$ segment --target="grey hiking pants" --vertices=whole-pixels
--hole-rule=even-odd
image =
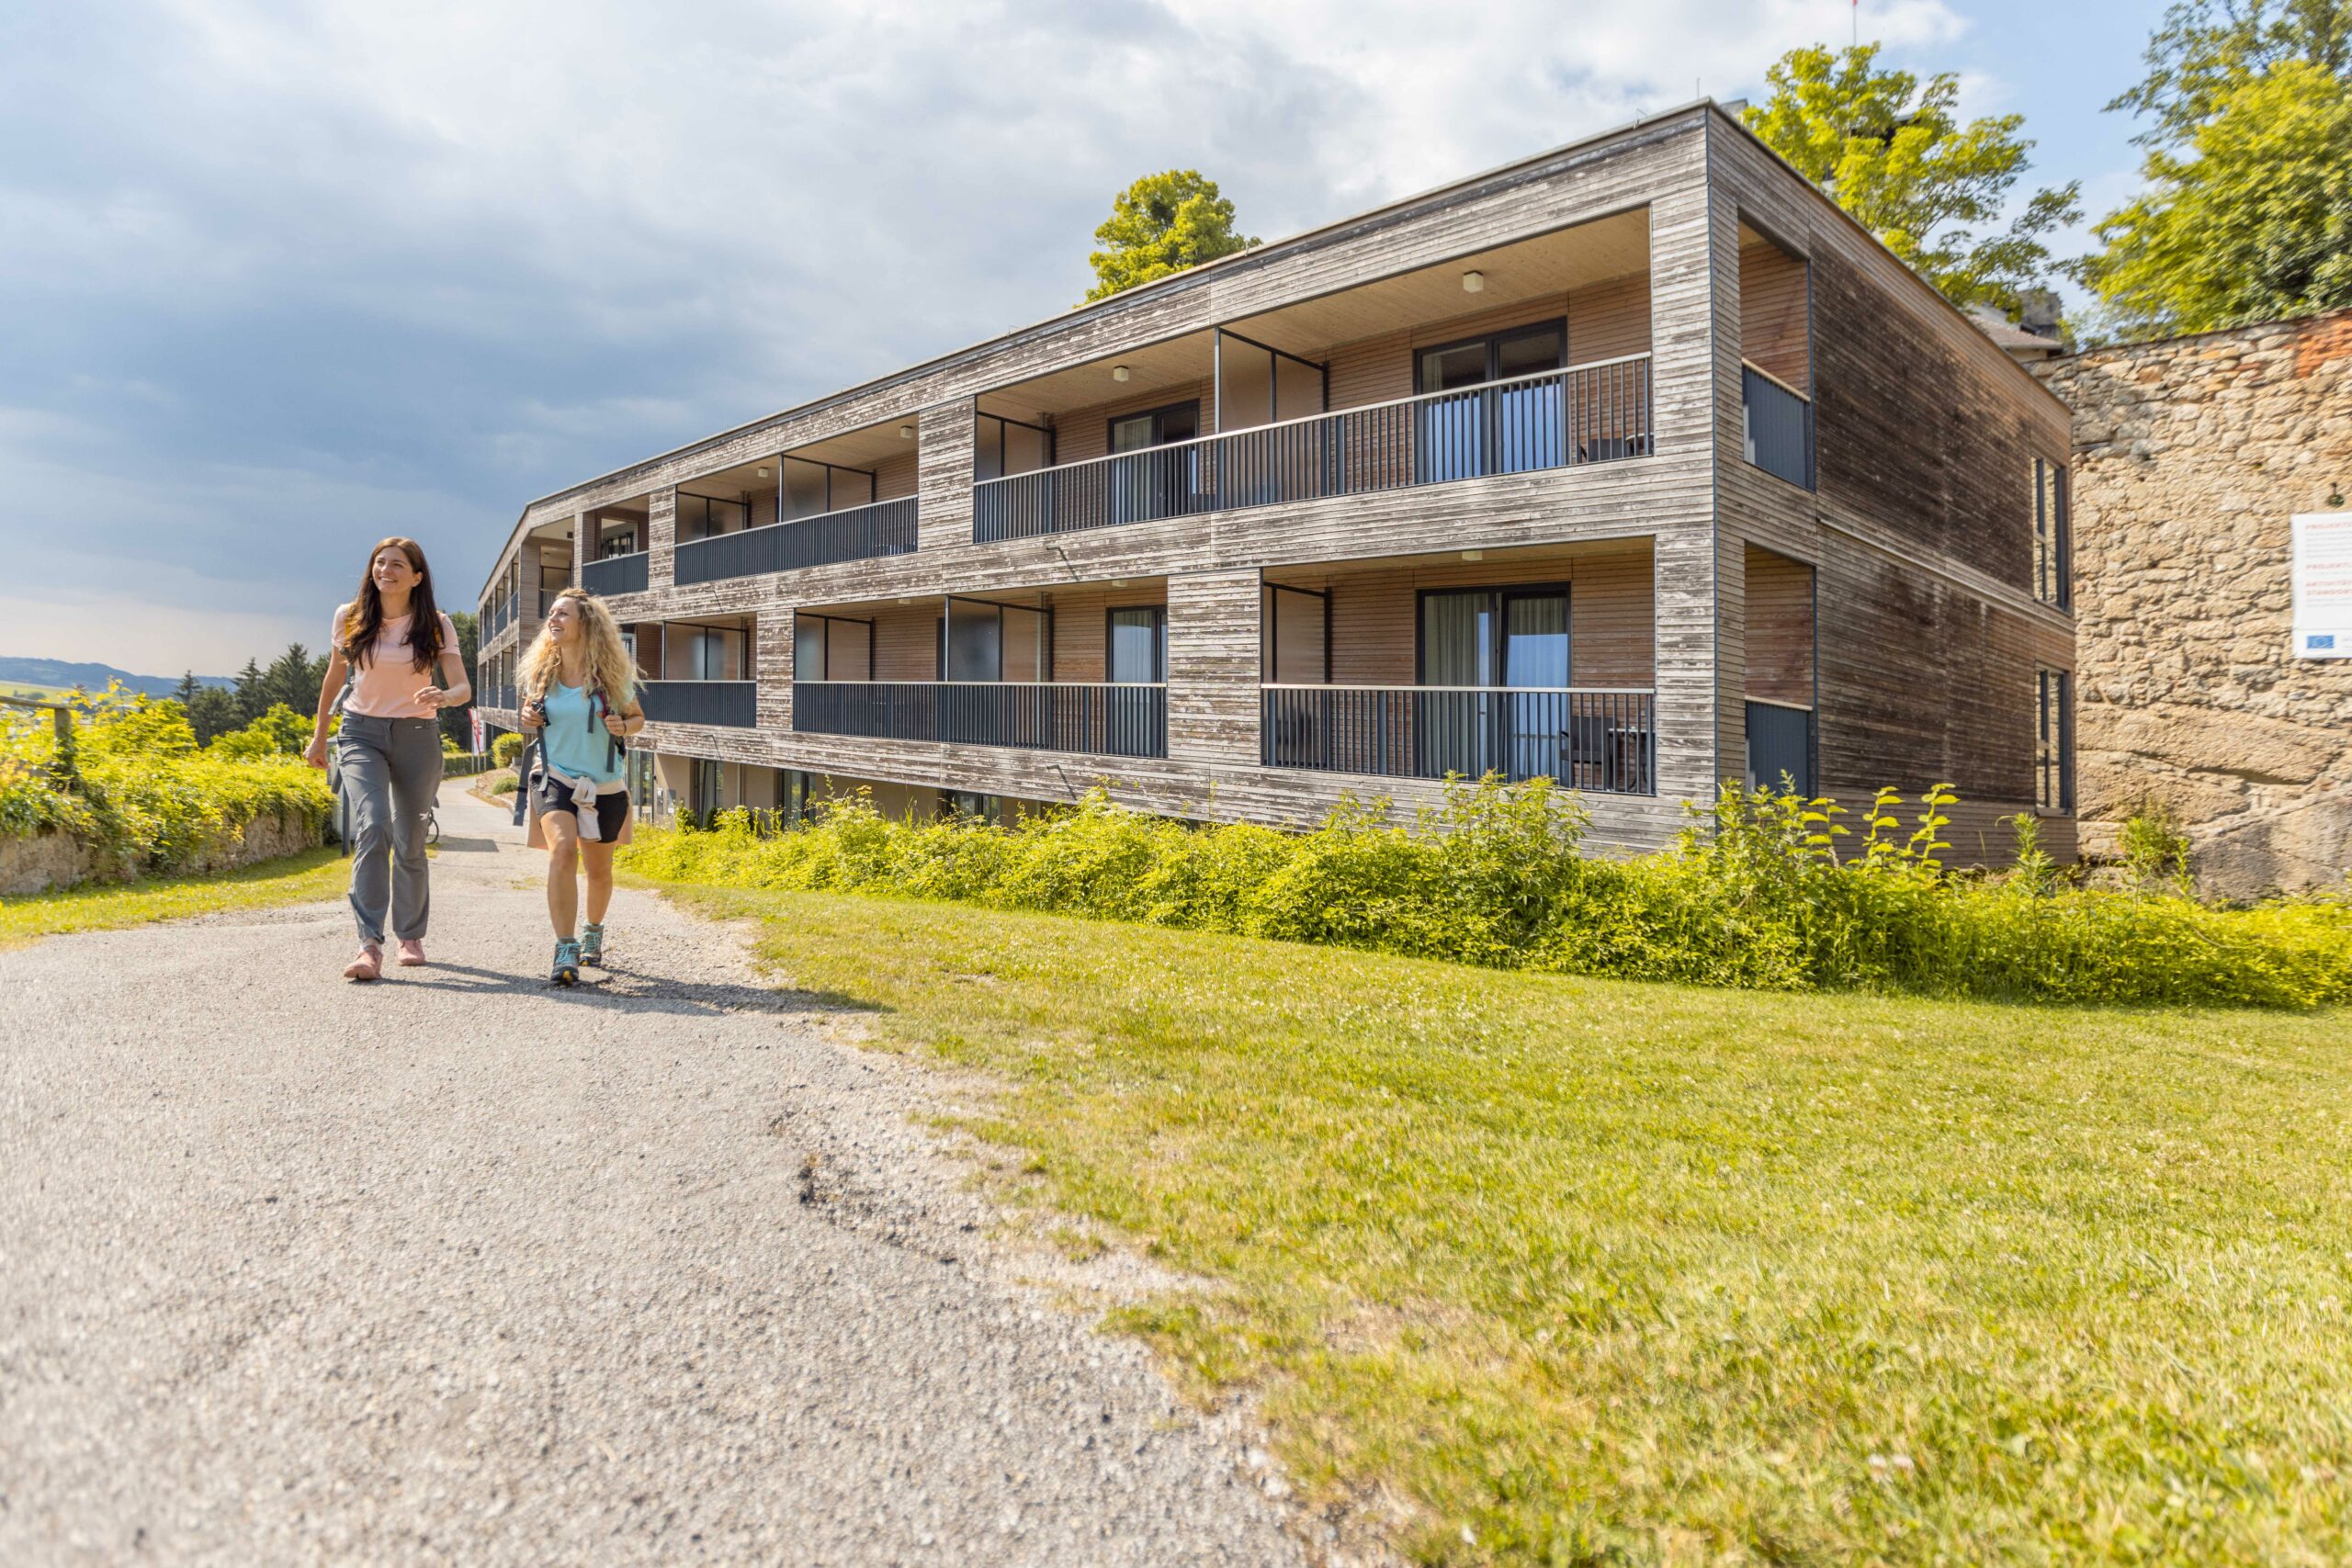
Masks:
[[[434,807],[443,770],[438,721],[429,718],[390,719],[346,713],[339,732],[339,783],[350,825],[354,863],[349,899],[363,942],[384,942],[388,905],[393,933],[400,941],[423,938],[430,911],[424,818]]]

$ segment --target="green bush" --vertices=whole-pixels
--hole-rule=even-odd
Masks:
[[[1776,990],[1871,990],[1940,996],[2095,1002],[2226,1003],[2304,1009],[2352,999],[2352,901],[2329,896],[2223,910],[2178,896],[2064,888],[2030,818],[2019,823],[2019,869],[2000,878],[1953,876],[1940,863],[1952,794],[1939,785],[1900,821],[1898,797],[1883,791],[1856,832],[1832,802],[1727,786],[1668,851],[1623,861],[1581,854],[1587,815],[1577,799],[1542,779],[1513,787],[1490,781],[1450,785],[1444,806],[1393,826],[1385,803],[1344,803],[1317,831],[1294,835],[1250,825],[1194,827],[1125,810],[1095,792],[1075,807],[995,828],[974,820],[889,821],[861,795],[829,805],[814,824],[783,830],[741,810],[718,814],[706,828],[640,833],[623,863],[655,878],[782,890],[855,891],[1223,931],[1511,968]]]
[[[177,703],[134,698],[111,686],[106,694],[76,700],[76,788],[61,791],[49,776],[56,745],[48,722],[0,726],[0,834],[21,836],[64,831],[95,849],[110,875],[160,875],[184,872],[241,836],[246,825],[266,816],[301,824],[315,836],[322,832],[332,807],[323,774],[280,752],[250,757],[198,748],[186,713]]]
[[[491,753],[495,766],[511,768],[514,766],[526,742],[526,737],[518,733],[505,733],[496,737],[493,740]]]
[[[207,750],[222,759],[250,761],[274,756],[300,757],[307,748],[313,729],[313,721],[300,715],[284,703],[275,704],[243,728],[217,735]]]

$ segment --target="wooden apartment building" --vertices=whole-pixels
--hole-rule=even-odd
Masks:
[[[865,785],[892,812],[1067,802],[1098,784],[1135,807],[1182,817],[1311,825],[1344,795],[1432,802],[1446,774],[1550,775],[1582,793],[1600,844],[1657,846],[1724,779],[1779,779],[1851,800],[1952,783],[1959,858],[2001,860],[2010,813],[2041,813],[2052,849],[2072,855],[2072,621],[2067,586],[2068,411],[1977,329],[1714,104],[1700,103],[1200,267],[579,484],[526,507],[483,592],[482,698],[492,724],[512,727],[514,667],[553,590],[575,580],[610,599],[647,676],[641,807],[783,807]]]

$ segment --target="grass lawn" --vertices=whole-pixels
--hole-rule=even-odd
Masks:
[[[59,891],[0,898],[0,950],[53,934],[128,927],[153,921],[232,909],[262,908],[338,897],[348,881],[348,865],[336,848],[323,847],[270,860],[230,873],[123,883],[91,883]]]
[[[2247,1013],[2064,1010],[1726,992],[1555,978],[1154,929],[845,897],[673,889],[712,913],[764,916],[763,953],[789,983],[870,1003],[880,1036],[991,1071],[1009,1086],[987,1134],[1025,1149],[1045,1198],[1121,1230],[1218,1290],[1121,1312],[1202,1388],[1252,1387],[1309,1499],[1353,1496],[1430,1562],[2331,1562],[2352,1552],[2352,1019]]]

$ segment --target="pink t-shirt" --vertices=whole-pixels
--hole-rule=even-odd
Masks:
[[[403,615],[383,621],[371,657],[364,663],[353,660],[354,679],[345,705],[345,713],[389,718],[425,718],[436,716],[438,708],[413,701],[413,694],[425,686],[442,684],[438,663],[418,671],[406,639],[413,616]],[[444,653],[458,649],[458,634],[447,614],[438,615]],[[341,646],[348,604],[336,611],[329,646]]]

